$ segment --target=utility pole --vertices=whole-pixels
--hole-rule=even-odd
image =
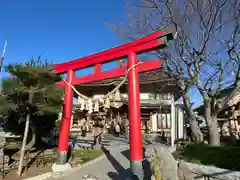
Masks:
[[[3,49],[1,58],[0,63],[0,73],[2,69],[3,62],[5,55],[7,45],[7,41],[5,41],[5,44]]]
[[[7,41],[5,41],[5,43],[2,54],[0,61],[0,97],[2,94],[2,82],[1,71],[4,58],[7,45]],[[5,133],[1,125],[0,124],[1,132],[1,140],[3,137],[5,143]],[[4,164],[5,161],[5,158],[3,150],[0,151],[1,156],[1,160]],[[2,175],[4,175],[4,172],[2,172]]]
[[[7,45],[7,41],[5,41],[4,47],[2,53],[2,55],[0,59],[0,73],[2,72],[2,68],[3,62],[5,55]],[[2,95],[2,80],[1,73],[0,76],[0,95]]]

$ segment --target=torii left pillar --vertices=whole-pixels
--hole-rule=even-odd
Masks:
[[[70,164],[67,163],[67,159],[69,144],[69,137],[71,122],[72,113],[73,95],[73,91],[70,85],[71,85],[74,77],[74,72],[73,70],[69,70],[67,74],[67,76],[66,83],[67,81],[69,85],[67,85],[65,86],[64,97],[63,114],[61,124],[59,139],[58,144],[58,156],[56,164],[52,167],[53,169],[53,171],[60,171],[64,170],[69,169],[71,168]]]

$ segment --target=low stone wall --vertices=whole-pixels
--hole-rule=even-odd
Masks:
[[[225,169],[217,168],[212,166],[198,165],[200,164],[187,163],[188,166],[196,175],[195,179],[200,180],[240,180],[240,172],[236,171],[233,171]]]
[[[163,145],[157,144],[152,144],[146,147],[145,155],[146,159],[150,164],[150,168],[153,173],[153,177],[158,178],[161,176],[163,179],[174,180],[195,180],[193,179],[202,180],[240,180],[240,172],[225,169],[217,168],[213,166],[209,166],[190,163],[189,163],[182,161],[176,161],[172,155],[171,153],[175,151],[176,148],[172,147],[167,147]]]

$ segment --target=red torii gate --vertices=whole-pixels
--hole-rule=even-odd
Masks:
[[[160,68],[161,64],[161,60],[155,60],[143,62],[137,65],[138,61],[137,58],[137,54],[154,50],[165,47],[168,40],[174,39],[171,33],[161,32],[156,32],[137,40],[111,49],[85,57],[77,59],[72,61],[54,65],[55,73],[60,74],[67,73],[66,82],[72,86],[85,83],[124,76],[129,68],[128,77],[129,119],[130,131],[129,129],[130,138],[130,163],[132,172],[140,178],[142,179],[143,173],[142,162],[143,158],[141,125],[140,106],[139,72],[142,72]],[[67,163],[67,156],[69,140],[69,135],[72,112],[73,96],[73,89],[63,81],[57,83],[57,85],[65,87],[63,114],[58,145],[58,158],[56,164],[63,165]],[[101,70],[101,64],[125,57],[128,57],[128,65],[121,68],[116,68],[116,69],[103,72]],[[84,68],[94,66],[94,73],[90,75],[81,77],[76,77],[74,71],[80,69]]]

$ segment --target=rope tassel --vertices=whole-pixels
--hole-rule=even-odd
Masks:
[[[136,67],[142,63],[143,62],[140,62],[138,63],[127,69],[127,70],[123,79],[113,90],[109,92],[100,99],[93,99],[86,96],[80,93],[75,87],[70,84],[64,79],[63,80],[67,85],[71,87],[74,92],[78,95],[78,104],[81,104],[81,111],[85,110],[89,111],[89,115],[90,114],[94,111],[98,112],[99,110],[99,103],[103,104],[104,109],[109,109],[111,105],[110,103],[110,99],[113,99],[113,101],[121,101],[121,98],[119,90],[122,85],[124,85],[127,80],[127,76],[130,70]],[[98,106],[94,106],[94,110],[93,107],[93,101],[95,101],[95,104],[98,103]],[[111,97],[114,96],[113,98]]]
[[[109,109],[110,107],[110,99],[108,98],[107,97],[104,104],[104,108]]]
[[[121,91],[117,90],[114,97],[114,101],[120,101],[120,99],[121,101],[120,92]]]

